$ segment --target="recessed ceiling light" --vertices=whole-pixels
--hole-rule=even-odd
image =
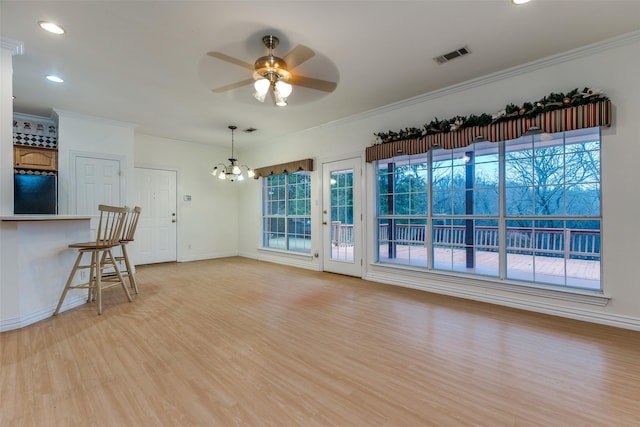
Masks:
[[[61,83],[65,81],[61,78],[57,76],[53,75],[46,75],[46,79],[53,82],[57,83]]]
[[[46,21],[39,21],[38,23],[41,28],[51,33],[60,35],[65,33],[64,29],[58,25],[52,22]]]
[[[513,4],[518,5],[524,4],[529,2],[531,0],[511,0]]]

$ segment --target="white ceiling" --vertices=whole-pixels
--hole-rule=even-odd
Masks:
[[[235,136],[238,146],[247,146],[296,132],[595,42],[640,29],[640,1],[539,0],[517,7],[508,0],[368,1],[50,1],[0,0],[0,37],[24,43],[24,54],[13,58],[15,111],[49,117],[53,108],[135,124],[138,132],[174,139],[227,146],[230,140],[227,126],[234,123],[241,130],[254,126],[259,131]],[[312,49],[317,55],[293,70],[298,74],[338,82],[337,89],[329,94],[295,86],[287,107],[275,107],[268,100],[262,105],[252,97],[250,85],[219,95],[209,89],[252,77],[249,70],[205,55],[210,51],[218,51],[250,63],[267,52],[260,39],[267,33],[281,38],[275,55],[282,57],[299,43]],[[432,58],[467,45],[472,53],[439,66]],[[61,37],[44,32],[37,24],[41,20],[56,21],[67,30]],[[43,78],[47,74],[58,74],[66,80],[63,84],[50,83]]]

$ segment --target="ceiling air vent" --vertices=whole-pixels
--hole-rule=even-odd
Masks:
[[[433,58],[438,64],[442,64],[458,57],[460,57],[466,55],[470,53],[470,50],[466,46],[456,50],[437,57]]]

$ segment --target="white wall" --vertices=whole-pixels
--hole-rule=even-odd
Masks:
[[[0,215],[9,215],[13,213],[13,149],[12,126],[13,107],[12,94],[12,51],[9,47],[5,48],[4,43],[0,49],[0,188]],[[0,244],[0,319],[7,317],[15,317],[19,312],[19,290],[17,286],[17,275],[15,269],[11,268],[13,260],[12,254],[3,253],[2,244]],[[4,239],[9,239],[13,237],[0,226],[0,242]]]
[[[225,161],[229,154],[228,150],[217,147],[145,135],[137,134],[135,146],[135,166],[177,171],[178,179],[177,199],[178,203],[178,261],[187,261],[238,255],[238,187],[258,182],[231,183],[227,181],[222,181],[209,174],[217,162]],[[184,201],[184,195],[191,195],[191,201]]]
[[[70,191],[72,191],[74,178],[71,174],[73,170],[72,157],[73,153],[82,153],[106,158],[123,159],[125,166],[121,177],[124,187],[124,194],[121,193],[122,204],[132,206],[134,183],[134,125],[129,123],[113,121],[62,110],[54,109],[54,115],[58,123],[58,190],[59,214],[76,214],[72,207]]]
[[[601,89],[611,98],[614,108],[613,127],[603,130],[602,149],[603,235],[602,242],[603,287],[609,302],[587,298],[581,301],[579,293],[570,301],[554,292],[515,293],[481,280],[461,279],[455,276],[390,268],[373,264],[372,236],[374,208],[370,196],[365,203],[366,232],[364,241],[366,254],[365,278],[372,280],[580,319],[640,330],[640,287],[635,266],[640,256],[640,228],[637,220],[640,216],[640,196],[636,187],[640,177],[637,161],[640,157],[640,85],[638,81],[640,66],[640,34],[635,33],[620,39],[603,43],[490,76],[325,126],[285,137],[241,152],[243,160],[256,167],[309,157],[317,159],[316,170],[321,169],[321,160],[348,157],[355,152],[363,152],[372,141],[372,133],[414,126],[419,127],[436,117],[445,118],[462,115],[496,112],[509,103],[521,104],[526,101],[537,100],[552,92],[563,92],[587,86]],[[240,254],[264,260],[264,252],[257,249],[257,237],[260,232],[259,213],[260,187],[244,187],[240,200]],[[321,205],[314,200],[312,221],[318,231]],[[373,175],[371,166],[367,165],[365,194],[371,194]],[[300,265],[297,257],[281,257],[276,261]],[[322,259],[310,264],[309,268],[322,268]],[[313,186],[320,186],[319,179],[315,179]],[[322,194],[316,187],[314,194]],[[320,244],[316,239],[314,247]]]

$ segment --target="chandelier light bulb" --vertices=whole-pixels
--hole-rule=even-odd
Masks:
[[[241,170],[239,166],[235,165],[233,165],[232,170],[232,174],[236,175],[240,175],[241,174]]]
[[[219,175],[218,174],[218,178],[222,180],[226,179],[226,175],[224,171],[221,171]]]
[[[255,177],[255,172],[251,169],[249,169],[247,175],[250,179],[251,178]]]

